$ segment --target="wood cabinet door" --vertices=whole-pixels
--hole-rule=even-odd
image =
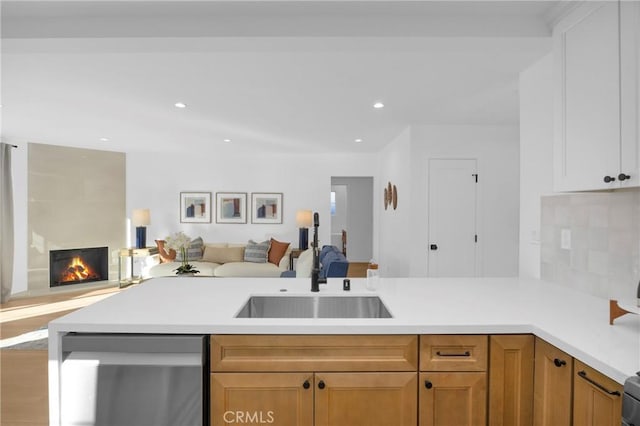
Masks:
[[[210,382],[211,402],[211,426],[226,426],[230,424],[276,424],[280,426],[313,426],[313,373],[212,373]]]
[[[609,189],[619,187],[618,175],[620,167],[620,72],[618,2],[584,2],[554,28],[555,99],[554,144],[554,187],[558,191]],[[606,175],[617,179],[607,183],[603,182]]]
[[[490,340],[489,385],[489,426],[531,426],[533,418],[533,390],[534,356],[534,335],[491,335]]]
[[[486,412],[487,379],[485,372],[426,372],[420,373],[419,388],[419,426],[485,426],[487,421]]]
[[[571,426],[573,358],[557,348],[541,339],[536,338],[535,343],[534,405],[533,426]]]
[[[417,372],[388,372],[384,373],[315,373],[315,426],[415,426],[417,422]]]
[[[623,389],[621,385],[575,359],[573,376],[574,390],[573,413],[573,424],[577,426],[617,426],[621,424],[622,402],[622,395]]]

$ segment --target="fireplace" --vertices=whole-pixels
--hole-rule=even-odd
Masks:
[[[50,287],[60,286],[74,284],[108,280],[108,247],[98,247],[94,248],[84,248],[60,250],[54,250],[50,251],[49,271],[50,271]]]

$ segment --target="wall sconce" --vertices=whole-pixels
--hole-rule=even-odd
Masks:
[[[308,227],[310,227],[312,223],[312,210],[299,210],[296,214],[296,221],[299,228],[299,250],[306,250],[308,247]]]
[[[132,213],[132,223],[136,228],[136,248],[146,248],[146,226],[150,224],[150,213],[149,209],[134,209]]]

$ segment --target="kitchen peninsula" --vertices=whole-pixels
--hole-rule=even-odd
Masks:
[[[535,280],[511,278],[459,278],[425,279],[421,278],[383,279],[377,293],[394,317],[365,319],[347,318],[234,318],[250,296],[311,296],[309,279],[254,279],[189,277],[185,278],[168,277],[154,279],[51,322],[49,326],[49,360],[50,424],[60,424],[60,401],[61,337],[70,332],[85,333],[113,333],[225,335],[348,335],[417,336],[436,335],[532,335],[545,341],[582,363],[620,384],[640,370],[640,318],[636,315],[626,315],[617,319],[614,326],[609,325],[609,302],[565,287]],[[351,279],[351,291],[343,292],[341,279],[330,279],[326,285],[321,285],[319,296],[369,296],[375,293],[365,290],[365,279]]]

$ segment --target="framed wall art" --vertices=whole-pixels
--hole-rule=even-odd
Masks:
[[[180,192],[180,222],[185,223],[211,223],[211,192]]]
[[[246,210],[247,212],[247,193],[218,192],[216,195],[216,223],[247,223]]]
[[[252,193],[252,223],[259,224],[282,224],[283,193],[281,193]]]

